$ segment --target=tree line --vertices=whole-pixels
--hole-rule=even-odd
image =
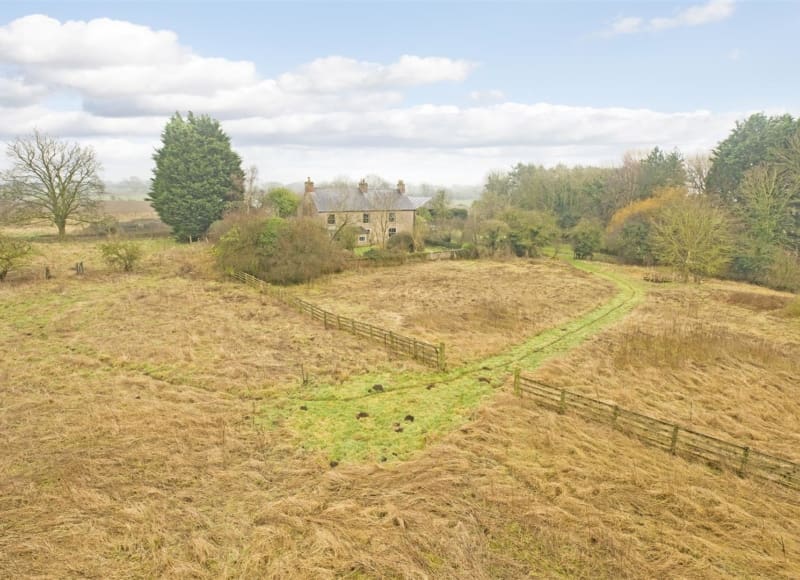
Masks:
[[[667,151],[657,147],[642,155],[626,154],[617,167],[568,166],[545,167],[531,163],[519,163],[508,171],[488,174],[480,199],[468,210],[452,207],[446,190],[431,192],[432,201],[421,211],[419,232],[403,243],[411,250],[426,241],[449,247],[469,246],[477,253],[535,256],[547,248],[570,243],[577,258],[589,258],[601,251],[633,264],[670,266],[684,279],[721,275],[786,289],[800,290],[800,120],[789,115],[771,116],[756,114],[740,122],[706,157],[685,158],[679,150]],[[256,167],[245,168],[218,121],[206,115],[174,114],[167,122],[155,153],[149,201],[179,241],[190,241],[210,235],[217,241],[219,256],[231,256],[234,248],[241,254],[245,236],[253,246],[250,258],[275,271],[285,266],[287,248],[308,251],[299,241],[306,239],[323,240],[324,226],[289,218],[299,214],[299,197],[284,187],[261,192]],[[37,133],[11,142],[6,151],[12,166],[4,173],[0,193],[0,220],[17,223],[50,222],[63,237],[69,223],[89,223],[98,218],[103,185],[98,176],[101,167],[93,150]],[[0,237],[0,277],[4,276],[16,257],[30,251],[29,244]],[[318,262],[341,263],[330,254],[322,254]]]
[[[757,114],[737,123],[732,132],[713,149],[710,156],[685,159],[679,150],[665,151],[657,147],[642,156],[627,154],[618,167],[544,167],[533,164],[518,164],[507,172],[490,174],[471,214],[473,229],[468,236],[489,252],[504,251],[527,256],[564,239],[572,243],[579,258],[602,250],[632,264],[672,266],[683,279],[720,275],[794,291],[800,290],[800,120],[787,115],[773,116]]]

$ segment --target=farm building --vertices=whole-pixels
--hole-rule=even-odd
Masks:
[[[370,188],[364,179],[355,187],[341,186],[316,189],[310,178],[305,182],[303,210],[306,214],[320,219],[326,226],[332,235],[347,227],[357,228],[359,246],[374,245],[384,246],[390,237],[403,232],[413,235],[416,219],[417,211],[429,201],[428,197],[407,196],[403,180],[398,181],[396,188]]]

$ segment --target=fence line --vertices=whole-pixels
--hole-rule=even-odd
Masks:
[[[405,253],[394,255],[382,255],[378,257],[370,257],[360,256],[349,258],[348,263],[355,268],[368,267],[393,266],[413,262],[419,262],[443,260],[450,260],[463,259],[469,256],[468,250],[460,248],[458,249],[450,249],[432,252]]]
[[[322,322],[326,328],[334,328],[383,344],[386,349],[395,354],[406,356],[441,370],[445,370],[445,346],[442,342],[438,346],[393,332],[388,330],[325,310],[307,301],[292,295],[283,288],[273,286],[254,276],[243,272],[234,271],[230,274],[235,279],[272,296],[287,305],[309,315],[312,319]]]
[[[743,477],[749,476],[776,483],[800,492],[800,464],[753,450],[749,447],[722,440],[675,424],[628,410],[612,404],[548,385],[522,376],[517,370],[514,375],[514,393],[519,396],[528,395],[544,406],[551,408],[563,414],[568,410],[586,419],[609,425],[615,429],[674,455],[696,461],[700,461],[714,468],[732,471]]]

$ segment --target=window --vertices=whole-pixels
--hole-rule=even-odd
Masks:
[[[363,215],[362,213],[362,222],[365,223],[369,223],[370,221],[370,216],[368,213],[364,213]]]
[[[336,221],[336,217],[335,214],[329,214],[327,217],[327,223],[330,225],[335,225]]]
[[[396,216],[394,212],[389,212],[388,217],[388,221],[391,222],[395,222],[396,220]]]
[[[366,242],[367,240],[367,239],[366,235],[359,235],[358,237],[358,241],[361,242]]]
[[[390,227],[388,230],[388,236],[391,237],[397,234],[397,229],[394,227]]]

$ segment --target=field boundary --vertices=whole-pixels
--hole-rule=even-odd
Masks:
[[[800,491],[800,464],[692,430],[683,426],[638,413],[613,404],[548,385],[522,375],[515,370],[513,382],[514,394],[520,397],[526,395],[534,399],[537,403],[563,414],[569,410],[582,418],[607,425],[650,446],[656,447],[673,455],[704,463],[715,469],[732,471],[742,477],[750,476]]]
[[[313,319],[322,322],[326,328],[332,328],[350,333],[383,345],[391,353],[408,357],[440,370],[446,370],[445,343],[436,345],[410,337],[370,324],[366,323],[325,310],[307,301],[292,295],[283,288],[277,287],[245,272],[234,271],[230,273],[233,278],[275,298],[284,304],[308,315]]]
[[[431,261],[448,260],[467,259],[469,256],[468,249],[450,249],[430,252],[403,253],[395,255],[383,255],[379,257],[357,256],[348,259],[348,263],[352,268],[357,269],[364,267],[371,267],[394,266],[409,263],[415,263]]]

